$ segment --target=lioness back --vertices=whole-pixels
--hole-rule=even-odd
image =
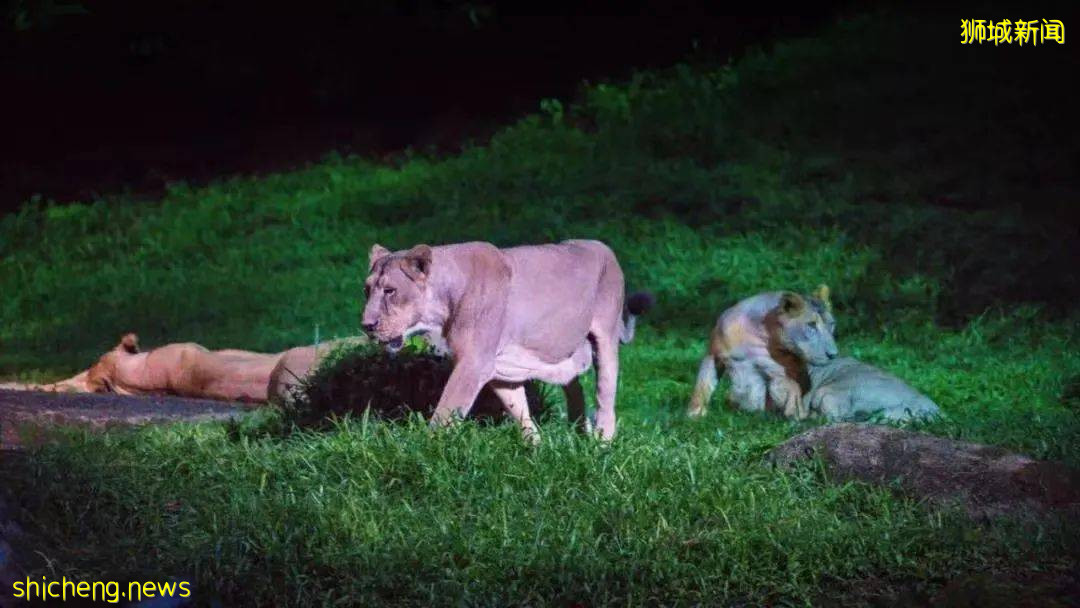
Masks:
[[[723,312],[718,319],[710,340],[710,348],[714,356],[734,360],[764,356],[768,354],[767,344],[769,335],[764,323],[765,316],[779,305],[782,292],[766,292],[744,299]]]
[[[507,335],[526,348],[535,346],[538,350],[564,358],[574,352],[591,329],[599,308],[621,312],[624,294],[623,277],[612,251],[599,241],[574,240],[555,244],[520,246],[501,250],[510,269],[511,279],[509,297],[512,304],[507,310]],[[610,317],[616,320],[622,317],[617,313]]]
[[[158,385],[172,393],[182,396],[257,402],[266,401],[268,380],[280,354],[269,354],[233,349],[212,351],[196,343],[172,343],[146,352],[146,367]]]

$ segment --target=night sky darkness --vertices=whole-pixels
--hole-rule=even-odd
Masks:
[[[281,170],[318,160],[331,150],[379,158],[409,146],[452,152],[465,140],[479,140],[525,113],[537,111],[543,97],[572,98],[583,79],[625,79],[635,68],[666,67],[692,54],[722,57],[776,37],[810,31],[837,12],[831,8],[812,17],[711,17],[700,4],[683,3],[678,7],[623,5],[636,16],[516,18],[504,7],[434,3],[399,4],[375,14],[361,2],[327,2],[275,7],[270,4],[177,2],[83,2],[89,14],[45,16],[38,9],[48,2],[19,2],[27,16],[18,30],[10,8],[5,22],[2,67],[9,106],[0,163],[0,208],[11,211],[34,194],[60,201],[85,200],[127,191],[139,196],[155,196],[173,179],[197,183],[234,174]]]

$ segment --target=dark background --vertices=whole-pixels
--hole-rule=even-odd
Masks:
[[[467,141],[481,141],[497,127],[538,108],[544,97],[572,98],[583,80],[628,78],[633,68],[663,67],[690,57],[726,57],[751,45],[811,31],[843,10],[840,4],[813,10],[814,16],[710,16],[707,3],[620,4],[620,14],[526,18],[494,4],[321,2],[298,4],[162,1],[65,3],[60,1],[20,0],[7,4],[3,34],[2,70],[8,107],[0,161],[0,209],[10,211],[34,195],[59,201],[90,200],[117,192],[152,198],[175,179],[198,184],[217,177],[281,170],[317,160],[332,150],[378,158],[408,148],[451,153]]]

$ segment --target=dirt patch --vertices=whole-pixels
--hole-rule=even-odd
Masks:
[[[225,402],[164,396],[126,396],[111,394],[51,393],[31,391],[0,390],[0,449],[20,448],[44,437],[50,428],[60,425],[75,425],[95,429],[156,423],[187,421],[221,420],[233,417],[252,408],[241,404]]]
[[[897,483],[901,492],[937,505],[958,504],[971,516],[981,518],[1008,515],[1030,516],[1056,513],[1074,516],[1080,514],[1080,472],[1060,463],[1037,460],[996,447],[959,441],[890,427],[854,424],[838,424],[813,429],[796,436],[772,450],[766,458],[771,463],[786,466],[818,456],[823,458],[830,473],[840,480],[854,479],[872,483],[887,484]]]

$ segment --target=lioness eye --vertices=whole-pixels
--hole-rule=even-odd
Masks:
[[[384,295],[387,296],[391,296],[395,293],[396,289],[389,287],[385,288],[384,289]]]

